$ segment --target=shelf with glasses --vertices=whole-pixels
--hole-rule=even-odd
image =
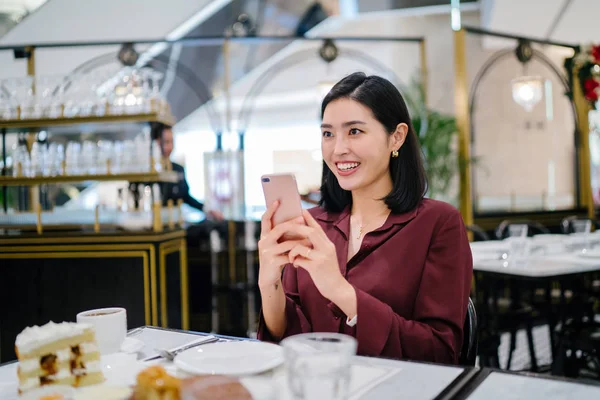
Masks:
[[[70,175],[26,177],[14,177],[0,176],[0,186],[29,186],[43,184],[50,184],[79,182],[92,181],[117,181],[140,182],[148,183],[157,182],[177,182],[178,177],[176,172],[172,171],[159,172],[111,174],[97,175]]]
[[[116,115],[94,116],[78,116],[67,118],[20,119],[0,120],[0,129],[4,128],[9,129],[25,129],[44,128],[56,126],[63,126],[87,124],[125,123],[161,122],[167,125],[174,125],[175,121],[171,114],[151,113],[143,113],[141,114],[126,114]]]

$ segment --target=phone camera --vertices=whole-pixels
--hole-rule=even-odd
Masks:
[[[270,182],[270,179],[268,178],[262,178],[262,182]]]

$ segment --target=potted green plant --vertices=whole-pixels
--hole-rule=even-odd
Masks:
[[[457,175],[459,167],[458,155],[456,149],[457,129],[456,120],[453,115],[447,115],[430,109],[425,105],[424,87],[418,80],[413,79],[410,86],[405,91],[407,104],[410,110],[413,124],[419,140],[424,155],[425,167],[428,176],[429,184],[427,197],[444,200],[456,205],[458,191],[453,189],[457,183]]]

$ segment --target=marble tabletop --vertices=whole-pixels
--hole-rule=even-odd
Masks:
[[[356,356],[351,367],[353,376],[349,400],[364,400],[402,397],[407,399],[422,400],[433,399],[446,389],[465,369],[460,367],[401,361]],[[107,382],[117,385],[132,384],[138,372],[149,365],[156,363],[164,366],[168,372],[177,374],[174,364],[161,359],[142,361],[155,355],[154,348],[175,348],[186,344],[198,338],[198,333],[144,327],[139,331],[134,331],[131,337],[144,342],[144,347],[135,354],[116,353],[103,358],[104,370]],[[241,382],[246,386],[256,400],[292,399],[286,388],[285,368],[281,367],[256,376],[248,376],[241,378]],[[11,363],[0,366],[0,398],[4,400],[18,400],[17,389],[18,382],[16,374],[17,363]],[[240,339],[220,336],[220,342]]]
[[[563,381],[556,379],[546,379],[514,374],[510,374],[498,372],[491,372],[476,388],[467,398],[469,400],[510,400],[533,399],[555,400],[578,399],[576,400],[600,399],[600,386],[594,386],[581,383]]]

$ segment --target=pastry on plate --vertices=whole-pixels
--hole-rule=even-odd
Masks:
[[[145,369],[138,374],[136,384],[133,395],[130,400],[248,400],[252,400],[252,397],[248,390],[241,384],[237,378],[220,375],[214,375],[198,376],[182,379],[169,375],[163,367],[158,365],[154,365]]]
[[[205,376],[199,376],[183,379],[181,386],[181,400],[253,400],[250,392],[240,382],[237,378],[221,375],[207,375]]]
[[[168,374],[162,366],[154,365],[142,370],[137,376],[132,400],[180,400],[180,392],[181,380]]]

